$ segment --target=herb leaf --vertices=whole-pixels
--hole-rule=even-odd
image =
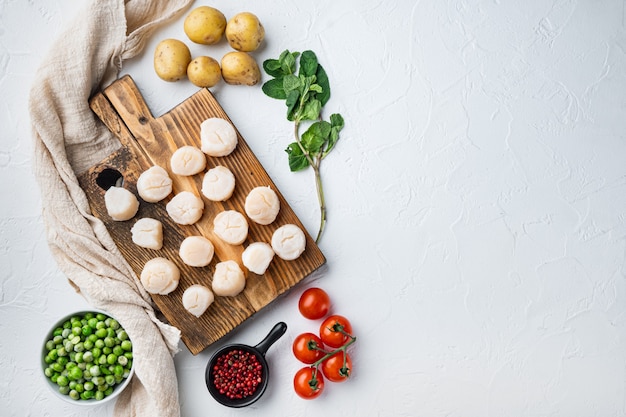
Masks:
[[[302,53],[300,60],[300,70],[299,74],[307,76],[312,76],[316,74],[318,66],[318,61],[316,56],[314,52],[307,50]]]
[[[291,173],[302,170],[308,167],[309,163],[300,146],[297,142],[293,142],[285,150],[288,154],[288,161]]]
[[[275,99],[282,99],[282,100],[286,99],[286,95],[285,90],[283,87],[283,78],[274,78],[262,84],[262,91],[268,96]]]

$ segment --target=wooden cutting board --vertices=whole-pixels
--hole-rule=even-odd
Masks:
[[[132,78],[126,75],[90,99],[90,107],[122,143],[122,147],[79,177],[80,184],[86,193],[93,214],[104,222],[115,243],[138,277],[145,263],[155,257],[160,256],[172,260],[181,270],[180,283],[175,291],[165,296],[153,295],[153,301],[170,323],[180,329],[182,340],[194,356],[219,339],[325,263],[325,258],[302,224],[238,131],[238,145],[234,152],[225,157],[207,157],[207,170],[219,164],[228,167],[237,179],[233,196],[225,202],[212,202],[202,196],[201,189],[203,173],[190,177],[177,176],[171,172],[169,160],[173,152],[184,144],[200,147],[200,124],[209,117],[220,117],[233,123],[208,89],[202,89],[167,113],[157,118],[153,117]],[[245,215],[244,204],[248,191],[257,186],[269,186],[278,194],[281,209],[277,218],[271,225],[263,226],[249,220],[249,237],[243,244],[235,246],[223,242],[212,232],[213,217],[224,210],[236,210]],[[248,275],[244,292],[235,297],[219,297],[199,319],[184,310],[181,299],[184,290],[193,284],[204,284],[210,288],[216,262],[235,259]],[[285,261],[276,256],[263,276],[246,271],[241,262],[241,253],[248,244],[255,241],[270,242],[272,234],[278,227],[288,223],[297,224],[306,234],[306,250],[297,260]],[[160,203],[147,203],[139,198],[136,188],[136,181],[140,174],[155,164],[167,169],[173,181],[173,193]],[[107,213],[104,202],[104,191],[121,176],[124,186],[140,199],[140,209],[133,219],[121,222],[111,220]],[[184,190],[193,192],[204,199],[205,207],[202,218],[195,225],[181,226],[172,221],[165,210],[165,205],[173,195]],[[215,255],[210,265],[202,268],[189,267],[181,261],[178,252],[182,239],[192,235],[202,235],[211,240],[215,247]],[[141,217],[153,217],[163,223],[164,244],[161,250],[146,249],[133,244],[130,231],[132,226]]]

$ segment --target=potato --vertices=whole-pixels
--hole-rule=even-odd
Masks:
[[[221,39],[224,33],[227,22],[223,13],[217,9],[207,6],[201,6],[192,10],[189,15],[185,18],[184,25],[184,31],[190,40],[195,43],[206,45],[212,45],[218,43]]]
[[[187,70],[187,77],[193,84],[199,87],[208,88],[215,86],[222,78],[220,65],[214,58],[207,56],[198,56],[189,63]]]
[[[157,75],[162,79],[169,82],[177,81],[185,77],[187,73],[187,68],[191,60],[191,56],[190,51],[186,44],[179,40],[175,39],[166,39],[159,42],[155,50],[154,57],[154,68]]]
[[[227,22],[225,31],[225,35],[231,47],[237,51],[250,52],[256,50],[264,39],[265,31],[257,16],[249,12],[243,12],[237,14]]]
[[[226,54],[222,57],[221,64],[222,77],[226,83],[234,85],[255,85],[260,81],[261,75],[258,65],[254,58],[249,53],[237,51],[233,51]]]

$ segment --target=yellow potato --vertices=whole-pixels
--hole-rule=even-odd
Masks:
[[[199,56],[192,60],[187,67],[187,77],[195,86],[209,88],[215,86],[222,78],[220,65],[214,58],[207,56]]]
[[[263,26],[256,15],[249,12],[243,12],[237,14],[227,22],[225,31],[225,35],[231,47],[237,51],[250,52],[256,50],[264,39],[265,31]]]
[[[189,15],[185,18],[184,25],[184,31],[192,42],[205,45],[212,45],[218,43],[221,39],[224,33],[227,22],[223,13],[217,9],[207,6],[201,6],[192,10]]]
[[[154,67],[155,71],[160,78],[169,82],[177,81],[185,77],[187,73],[187,68],[191,60],[191,56],[190,51],[186,44],[179,40],[175,39],[165,39],[158,44],[155,50],[154,57]]]
[[[234,85],[255,85],[260,81],[261,75],[258,65],[254,58],[246,52],[234,51],[226,54],[222,57],[221,63],[222,77],[226,83]]]

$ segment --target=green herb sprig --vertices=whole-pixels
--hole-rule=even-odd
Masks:
[[[315,53],[309,50],[300,53],[284,50],[277,59],[269,59],[263,62],[263,70],[273,78],[264,83],[262,87],[263,92],[268,96],[275,99],[284,100],[287,107],[287,120],[294,122],[294,130],[295,142],[288,145],[286,149],[290,170],[294,172],[303,170],[308,167],[313,168],[320,211],[320,223],[316,241],[319,242],[326,224],[326,206],[320,172],[321,162],[334,148],[339,138],[339,133],[344,126],[344,118],[338,113],[331,114],[329,121],[323,120],[321,114],[323,108],[330,98],[330,87],[328,77],[324,69],[319,63]],[[301,123],[305,121],[311,121],[305,132],[300,134]]]

